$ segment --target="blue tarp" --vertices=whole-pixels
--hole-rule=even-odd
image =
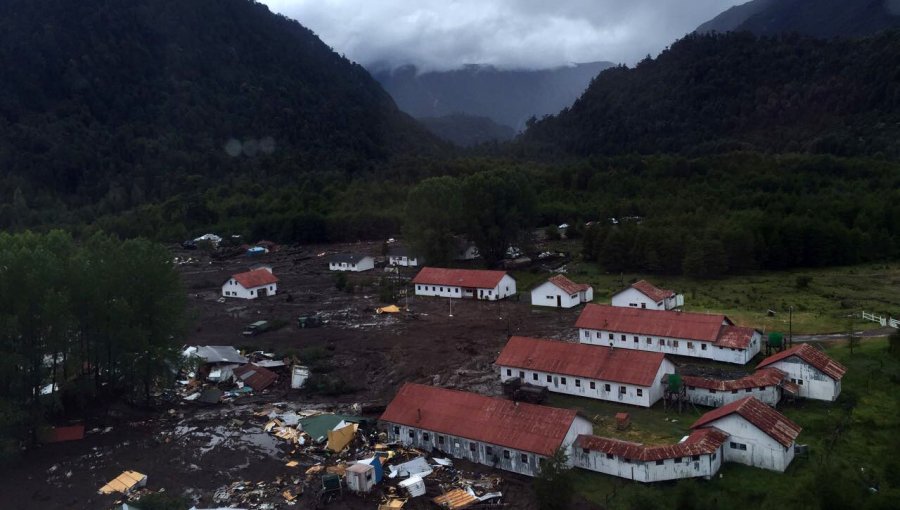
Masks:
[[[375,482],[380,483],[383,477],[383,469],[382,464],[380,460],[380,455],[386,455],[382,453],[376,452],[374,459],[370,463],[370,465],[374,466],[375,476]]]

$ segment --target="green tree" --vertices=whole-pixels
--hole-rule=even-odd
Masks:
[[[503,169],[482,172],[470,175],[463,181],[462,190],[465,224],[465,231],[470,241],[474,242],[485,261],[489,266],[502,260],[509,246],[524,241],[524,231],[534,222],[536,195],[526,173]]]
[[[563,510],[569,508],[573,489],[572,473],[568,465],[568,456],[562,448],[558,448],[551,457],[544,459],[540,468],[540,472],[534,481],[535,490],[541,510]]]
[[[440,265],[450,261],[457,246],[455,235],[459,233],[463,225],[462,185],[458,180],[448,176],[425,179],[410,191],[407,200],[403,231],[417,255],[422,256],[429,264]]]

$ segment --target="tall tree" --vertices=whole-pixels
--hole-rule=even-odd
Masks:
[[[488,265],[493,265],[503,258],[509,246],[524,241],[524,230],[531,226],[535,215],[536,194],[526,173],[505,169],[476,173],[465,178],[462,187],[465,223],[465,231],[470,241],[474,242]]]
[[[404,233],[411,243],[416,254],[422,256],[430,264],[442,264],[451,260],[457,245],[457,241],[454,236],[459,233],[463,225],[462,185],[458,180],[448,176],[427,178],[411,190],[407,199],[404,229]]]

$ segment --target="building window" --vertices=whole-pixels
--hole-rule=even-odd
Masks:
[[[638,397],[642,396],[642,388],[641,390],[640,388],[636,390],[636,393]]]
[[[656,465],[664,465],[664,460],[657,460],[656,463]]]
[[[648,345],[652,345],[652,339],[649,337],[647,337],[646,340],[646,344]]]
[[[699,344],[701,345],[701,350],[706,350],[707,348],[707,344],[703,343]]]
[[[533,379],[534,381],[538,381],[538,375],[535,371],[535,373],[533,373]]]
[[[588,338],[589,340],[590,334],[589,332],[585,330],[584,332],[583,330],[584,336],[587,340]]]
[[[674,343],[673,344],[675,348],[678,348],[679,344],[680,343],[676,340],[672,342]]]
[[[511,369],[507,369],[507,376],[511,376]]]
[[[634,336],[633,338],[633,342],[638,344],[639,340],[638,336]]]
[[[678,457],[674,459],[674,463],[682,463],[682,458]]]
[[[646,309],[646,303],[641,303],[641,307],[642,309]]]
[[[624,386],[620,386],[619,389],[619,394],[622,395],[626,394],[626,387]]]
[[[458,288],[456,288],[454,289],[455,293],[459,293],[460,289]]]
[[[626,341],[626,335],[622,334],[620,337],[621,341]]]
[[[393,431],[395,435],[399,435],[400,433],[400,427],[398,426],[394,426],[393,429]]]
[[[423,434],[423,439],[424,441],[428,441],[430,440],[430,436],[429,433],[425,432]]]
[[[492,455],[492,447],[490,446],[486,446],[485,448],[485,452],[488,456]]]
[[[803,385],[803,381],[802,379],[798,379],[797,382],[798,385]]]
[[[739,449],[745,451],[747,450],[747,445],[745,444],[739,444]]]
[[[692,460],[694,461],[698,461],[700,460],[700,456],[698,455],[694,455],[693,457],[692,455]]]
[[[567,383],[567,381],[565,377],[561,377],[560,380],[561,380],[561,384],[566,385]]]
[[[476,443],[472,442],[470,442],[469,445],[469,449],[471,452],[475,452],[476,450]]]
[[[589,454],[589,449],[587,448],[583,448],[582,450],[583,454]]]
[[[609,384],[605,384],[604,387],[604,391],[608,392],[611,391],[611,385]]]
[[[527,454],[521,454],[521,462],[527,464],[528,462],[528,458]]]
[[[415,437],[415,432],[412,430],[409,431],[409,436],[411,439]]]
[[[693,343],[691,342],[687,342],[687,348],[689,349],[693,349]]]
[[[614,335],[611,333],[609,333],[608,336],[609,340],[613,340],[614,339]]]
[[[607,453],[606,456],[607,459],[613,459],[616,457],[613,454],[609,453]]]
[[[552,376],[547,374],[546,379],[548,383],[552,382]]]
[[[575,386],[577,387],[581,387],[581,381],[578,379],[576,379],[575,382]]]
[[[712,453],[711,458],[712,460],[716,460],[717,456],[717,454],[716,453]]]
[[[553,296],[546,296],[546,299],[551,300],[553,299]]]
[[[709,389],[709,393],[711,394],[715,394],[716,392],[717,391],[713,389]]]
[[[441,435],[439,435],[438,437],[437,435],[438,441],[438,443],[441,445],[443,445],[445,441],[445,437]]]
[[[747,388],[746,387],[745,392],[748,393],[752,392],[752,388]]]
[[[519,378],[524,380],[525,376],[525,375],[524,371],[519,371]]]
[[[737,390],[732,390],[732,394],[737,394]]]
[[[596,389],[596,383],[593,381],[592,381],[588,383],[591,390]]]
[[[511,458],[509,450],[503,450],[503,456],[505,459],[509,459]]]

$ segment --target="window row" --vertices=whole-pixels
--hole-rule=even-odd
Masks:
[[[559,384],[566,385],[568,384],[567,377],[560,376],[559,380]],[[627,393],[627,386],[619,386],[618,392],[623,395]],[[526,378],[526,375],[524,371],[518,371],[518,376],[523,382]],[[574,379],[575,387],[582,388],[582,381],[579,379]],[[589,381],[589,388],[595,391],[597,382],[593,381]],[[550,374],[545,375],[547,383],[553,383],[553,376]],[[535,371],[532,375],[532,381],[539,381],[539,374]],[[611,384],[603,384],[605,392],[611,392]],[[636,396],[643,396],[643,388],[636,388]],[[513,374],[512,369],[506,369],[506,375],[512,378]]]

